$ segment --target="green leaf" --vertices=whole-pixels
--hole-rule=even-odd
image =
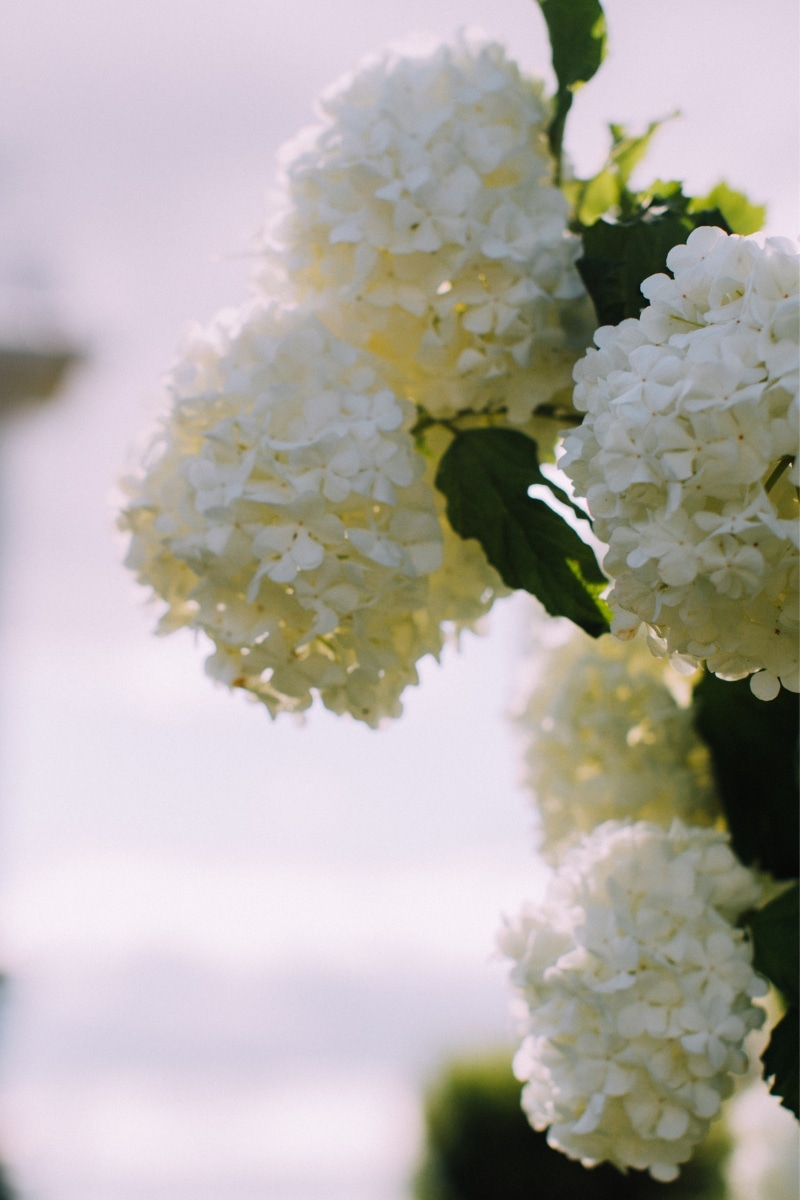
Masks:
[[[612,145],[604,165],[596,175],[587,180],[569,180],[562,188],[580,224],[590,226],[603,216],[614,220],[631,218],[646,206],[642,197],[628,191],[631,173],[644,157],[655,133],[667,121],[679,114],[675,113],[665,118],[652,121],[642,135],[631,135],[623,124],[610,123]],[[669,185],[672,192],[680,193],[680,184]]]
[[[798,906],[798,884],[794,886],[751,915],[749,921],[754,947],[754,966],[780,990],[789,1004],[797,1004],[800,1000],[800,912]]]
[[[724,681],[707,672],[694,692],[695,728],[709,747],[716,784],[737,855],[747,864],[756,864],[780,879],[795,879],[800,874],[798,796],[798,697],[784,689],[773,701],[761,701],[751,694],[748,680]]]
[[[582,190],[577,215],[579,221],[586,226],[592,225],[601,217],[619,204],[621,189],[619,181],[613,172],[607,169],[603,169],[585,184]]]
[[[556,75],[557,87],[555,110],[548,133],[551,150],[557,163],[556,182],[560,181],[561,151],[566,120],[575,91],[594,76],[602,62],[606,52],[606,28],[604,12],[598,0],[538,0],[549,34],[553,67]]]
[[[640,291],[641,282],[650,275],[665,270],[666,255],[673,246],[686,240],[688,235],[679,218],[669,217],[648,222],[611,223],[602,219],[583,231],[583,255],[576,265],[595,306],[599,325],[615,325],[627,317],[638,318],[646,302]]]
[[[667,205],[684,212],[690,201],[683,194],[681,181],[656,179],[636,193],[636,199],[641,211],[646,210],[658,204]]]
[[[540,473],[536,443],[519,431],[493,428],[459,432],[442,457],[435,482],[447,499],[447,515],[453,529],[463,538],[475,537],[482,545],[488,559],[509,587],[524,589],[536,596],[551,615],[568,617],[595,638],[609,629],[608,610],[599,593],[608,585],[592,551],[567,522],[544,502],[530,497],[527,490],[534,485],[545,485],[560,502],[569,505],[580,518],[587,519],[562,490],[551,483]]]
[[[677,112],[651,122],[643,134],[631,135],[625,126],[613,123],[609,125],[612,138],[612,148],[609,158],[609,164],[615,167],[622,189],[627,188],[632,173],[645,156],[655,133],[668,121],[676,118],[679,114]]]
[[[599,325],[616,324],[628,317],[637,318],[647,303],[640,291],[641,283],[651,274],[666,272],[666,256],[674,246],[685,243],[690,233],[700,225],[716,225],[728,229],[720,210],[705,210],[687,213],[688,200],[679,190],[666,197],[655,196],[631,218],[615,222],[602,220],[582,229],[583,255],[576,264],[595,306]]]
[[[690,1162],[681,1165],[680,1179],[667,1185],[636,1169],[624,1175],[609,1163],[600,1163],[590,1170],[548,1145],[545,1131],[533,1131],[520,1104],[521,1085],[513,1076],[510,1053],[496,1052],[473,1058],[460,1058],[447,1064],[427,1092],[424,1108],[424,1157],[410,1191],[415,1200],[636,1200],[723,1200],[727,1193],[721,1178],[722,1164],[729,1149],[724,1123],[719,1121],[695,1151]]]
[[[785,1015],[772,1031],[769,1043],[762,1056],[765,1078],[772,1079],[770,1090],[781,1099],[781,1104],[800,1118],[800,1010],[797,1005],[789,1006]]]
[[[757,232],[763,227],[766,217],[766,207],[752,203],[744,193],[734,190],[722,181],[705,197],[692,200],[687,211],[692,212],[716,208],[722,213],[731,232],[742,235],[746,235]]]
[[[537,0],[547,24],[551,46],[552,60],[559,88],[574,90],[591,79],[600,67],[606,52],[606,26],[604,12],[599,0]]]

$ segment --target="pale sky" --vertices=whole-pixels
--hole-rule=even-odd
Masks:
[[[510,700],[528,609],[515,602],[496,615],[493,633],[426,667],[401,722],[378,734],[315,711],[302,729],[212,687],[189,635],[159,642],[149,634],[155,618],[120,565],[122,547],[113,534],[112,493],[133,441],[146,431],[183,325],[245,298],[251,249],[280,144],[311,119],[313,97],[368,52],[417,30],[445,36],[473,22],[504,42],[525,67],[549,74],[542,22],[532,0],[407,0],[402,7],[384,0],[137,0],[6,0],[0,49],[0,275],[29,271],[49,279],[48,304],[86,351],[86,362],[60,400],[3,428],[0,583],[2,867],[0,960],[14,978],[6,1021],[1,1143],[30,1198],[55,1200],[400,1200],[419,1138],[418,1088],[444,1054],[508,1036],[507,1000],[492,953],[498,920],[541,886],[511,737],[502,714]],[[649,171],[705,191],[722,177],[770,205],[770,232],[797,235],[797,14],[791,0],[608,0],[610,59],[576,102],[566,140],[580,172],[600,165],[606,121],[645,122],[681,108],[654,145]]]

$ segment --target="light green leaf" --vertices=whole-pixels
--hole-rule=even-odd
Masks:
[[[675,112],[666,117],[652,121],[642,135],[631,135],[624,125],[610,124],[609,128],[612,136],[612,148],[609,158],[609,165],[614,164],[622,187],[627,188],[631,176],[635,168],[643,159],[648,151],[654,134],[668,121],[676,118],[679,114]]]
[[[612,145],[603,168],[593,177],[585,181],[569,181],[562,189],[570,202],[579,222],[588,227],[602,217],[629,219],[643,206],[643,198],[630,192],[628,186],[631,174],[644,157],[654,135],[663,124],[677,114],[651,122],[643,134],[631,135],[623,124],[609,124]],[[680,192],[680,185],[676,183],[673,187]]]
[[[604,169],[586,183],[583,189],[577,214],[578,220],[585,225],[592,225],[603,215],[616,208],[619,202],[621,190],[619,182],[615,175],[609,169]]]
[[[744,193],[732,189],[723,180],[707,196],[691,200],[688,212],[717,208],[722,213],[731,231],[737,234],[746,235],[757,232],[762,228],[766,218],[766,207],[752,203]]]

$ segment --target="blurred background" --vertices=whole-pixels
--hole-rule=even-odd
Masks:
[[[510,1039],[508,1003],[492,944],[499,919],[543,887],[505,719],[531,610],[518,597],[497,606],[487,638],[469,637],[438,666],[427,662],[401,722],[376,733],[315,710],[302,722],[279,720],[210,684],[191,636],[151,637],[156,615],[119,563],[125,550],[114,531],[114,486],[158,409],[159,384],[186,323],[243,300],[278,146],[311,120],[313,97],[370,51],[419,29],[448,37],[461,25],[479,23],[526,67],[551,78],[544,27],[534,0],[370,0],[136,0],[4,0],[0,50],[0,399],[0,965],[7,975],[0,1062],[0,1145],[21,1197],[40,1200],[402,1200],[422,1144],[421,1089],[449,1054]],[[797,236],[797,15],[793,1],[606,0],[611,57],[574,106],[566,141],[580,173],[600,166],[607,120],[635,123],[683,110],[658,136],[646,170],[704,193],[722,177],[768,206],[768,232]]]

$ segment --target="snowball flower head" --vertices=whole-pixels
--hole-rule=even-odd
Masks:
[[[535,799],[541,825],[541,852],[555,863],[569,845],[608,819],[645,819],[668,827],[676,817],[693,824],[711,824],[717,815],[717,803],[711,779],[708,751],[693,730],[690,679],[680,675],[662,658],[655,658],[641,635],[625,643],[609,637],[593,640],[573,626],[568,640],[539,652],[534,663],[537,682],[516,722],[525,742],[526,784]]]
[[[501,933],[500,947],[514,962],[511,979],[523,1002],[525,1039],[515,1059],[515,1072],[525,1083],[521,1100],[533,1127],[548,1130],[548,1143],[588,1166],[606,1160],[622,1168],[648,1169],[654,1179],[673,1180],[732,1090],[731,1072],[742,1073],[748,1064],[741,1045],[747,1033],[762,1023],[765,1011],[751,1002],[768,988],[752,969],[750,943],[733,922],[760,896],[753,874],[736,860],[723,833],[676,824],[668,831],[646,821],[633,824],[607,822],[566,854],[541,905],[524,912]]]
[[[284,152],[286,213],[269,232],[268,273],[287,271],[292,285],[334,332],[384,358],[397,388],[435,415],[451,415],[459,410],[502,409],[513,423],[522,424],[545,401],[570,406],[572,364],[591,339],[592,310],[573,262],[580,253],[580,240],[567,232],[567,202],[552,181],[552,165],[544,133],[551,113],[540,82],[524,78],[499,45],[463,34],[455,43],[416,53],[389,52],[370,60],[326,95],[321,105],[323,121]]]
[[[626,636],[641,620],[661,638],[664,651],[693,656],[725,679],[753,676],[750,687],[763,699],[773,698],[781,686],[798,691],[798,580],[800,564],[797,517],[798,451],[798,355],[800,299],[800,256],[794,244],[782,239],[756,240],[729,235],[716,228],[699,228],[667,255],[672,276],[654,275],[641,286],[650,303],[639,318],[596,331],[596,345],[575,367],[575,406],[586,413],[582,426],[566,435],[561,465],[591,508],[598,536],[610,545],[603,565],[615,581],[610,603],[616,608],[615,631]]]
[[[316,691],[328,707],[373,724],[400,711],[399,696],[406,684],[417,681],[416,662],[425,653],[438,654],[443,640],[439,620],[451,614],[429,609],[429,580],[442,563],[442,533],[432,489],[423,477],[425,464],[408,431],[414,410],[386,387],[367,355],[337,340],[312,315],[257,304],[222,317],[207,331],[194,330],[167,383],[172,405],[141,474],[126,484],[131,497],[120,522],[132,534],[127,562],[167,605],[162,631],[185,625],[204,632],[217,647],[206,668],[213,677],[258,696],[272,712],[306,709]]]

